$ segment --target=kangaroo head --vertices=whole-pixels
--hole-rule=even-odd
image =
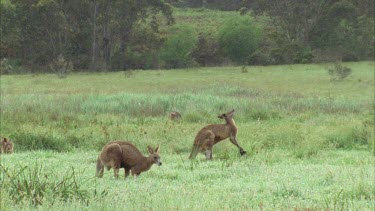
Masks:
[[[153,147],[148,146],[149,156],[149,160],[153,161],[151,162],[157,164],[159,166],[163,165],[162,164],[161,159],[160,161],[159,151],[160,147],[158,147],[160,146],[156,147],[155,151],[154,149],[151,148]]]
[[[223,119],[232,119],[235,111],[233,108],[233,110],[218,116],[218,118]]]

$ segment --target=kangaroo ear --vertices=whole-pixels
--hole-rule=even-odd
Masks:
[[[228,112],[228,117],[231,118],[233,117],[235,110],[233,109],[232,111]]]
[[[155,152],[158,153],[160,149],[160,144],[156,147]]]
[[[148,146],[148,150],[150,154],[153,154],[154,151],[153,150],[150,146]]]
[[[226,114],[221,114],[223,115],[218,116],[218,118],[223,119],[226,117]]]

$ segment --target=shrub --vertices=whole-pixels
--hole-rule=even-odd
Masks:
[[[184,24],[179,24],[174,26],[169,29],[169,35],[161,51],[161,58],[164,63],[166,68],[180,68],[185,67],[192,66],[193,60],[191,54],[197,44],[198,36],[192,26]]]
[[[245,64],[248,60],[251,55],[256,51],[260,38],[260,32],[259,28],[254,24],[252,19],[248,16],[242,16],[234,18],[227,21],[219,31],[218,34],[218,38],[221,49],[225,55],[229,57],[232,61],[237,62],[241,64]]]
[[[73,70],[73,66],[72,62],[68,61],[67,62],[62,54],[59,54],[57,58],[50,64],[50,67],[54,73],[55,72],[58,76],[60,78],[66,78],[69,73]]]
[[[332,80],[342,80],[344,79],[350,75],[352,71],[351,68],[346,67],[344,66],[340,63],[336,63],[333,68],[328,69],[328,73],[331,77]]]
[[[218,41],[214,38],[208,35],[202,34],[200,34],[198,39],[198,43],[196,48],[195,49],[192,53],[192,55],[195,61],[201,66],[212,66],[216,65],[221,64],[223,60],[222,56],[219,51],[219,45]]]

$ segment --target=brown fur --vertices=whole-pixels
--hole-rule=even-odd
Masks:
[[[239,145],[236,138],[237,134],[237,128],[233,119],[234,111],[233,110],[225,114],[218,116],[218,118],[225,119],[226,123],[224,124],[211,124],[204,127],[198,132],[195,138],[192,151],[188,159],[194,159],[199,152],[204,152],[207,160],[212,160],[212,149],[214,145],[223,140],[229,138],[232,143],[239,148],[241,156],[247,153]]]
[[[176,121],[181,120],[182,116],[181,115],[179,112],[174,111],[172,112],[171,112],[168,114],[168,118],[173,121]]]
[[[149,156],[147,157],[143,156],[142,154],[132,143],[124,141],[113,141],[106,144],[103,148],[97,160],[96,171],[96,176],[101,177],[103,176],[104,168],[105,166],[109,171],[112,167],[114,170],[114,174],[115,178],[118,178],[118,173],[120,168],[124,168],[125,174],[125,178],[129,176],[131,170],[132,176],[137,176],[141,173],[149,170],[154,163],[160,166],[162,164],[160,160],[159,151],[159,146],[154,150],[148,145]]]
[[[6,153],[10,154],[13,153],[14,147],[14,143],[10,140],[6,138],[1,138],[0,145],[1,143],[1,153]]]

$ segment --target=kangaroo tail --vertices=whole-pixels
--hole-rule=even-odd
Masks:
[[[198,146],[194,144],[192,150],[191,155],[190,153],[189,159],[194,159],[198,153],[199,151],[199,147]]]
[[[103,176],[104,166],[101,161],[100,156],[98,156],[96,166],[96,175],[97,177],[101,177]]]

